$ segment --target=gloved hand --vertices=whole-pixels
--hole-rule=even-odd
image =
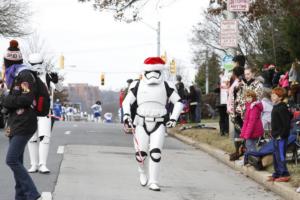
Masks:
[[[167,128],[174,128],[176,125],[176,120],[172,119],[170,119],[166,124]]]
[[[58,74],[54,72],[52,72],[48,75],[50,75],[50,79],[54,84],[58,83]]]
[[[131,133],[132,129],[133,128],[135,128],[133,126],[131,117],[127,115],[125,115],[123,119],[124,121],[124,130],[126,134]]]

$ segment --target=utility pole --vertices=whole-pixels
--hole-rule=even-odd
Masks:
[[[157,57],[161,57],[161,51],[160,53],[161,45],[161,23],[159,20],[157,23],[157,27],[152,27],[154,26],[150,25],[147,23],[141,20],[140,21],[140,22],[147,26],[151,29],[155,31],[157,36]],[[128,21],[129,24],[132,21]]]
[[[161,44],[161,40],[160,42],[161,38],[161,35],[160,37],[161,31],[161,25],[160,21],[158,21],[157,26],[157,31],[156,29],[157,33],[157,56],[160,57],[161,56],[160,52],[161,46],[160,48]]]
[[[210,93],[209,92],[209,69],[208,64],[209,66],[208,57],[208,50],[206,50],[206,57],[205,58],[206,60],[205,69],[206,67],[205,71],[206,85],[206,94]]]

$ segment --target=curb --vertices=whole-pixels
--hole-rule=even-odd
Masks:
[[[270,176],[270,173],[263,171],[259,171],[255,170],[255,168],[251,166],[249,167],[236,165],[236,163],[231,161],[229,161],[229,157],[227,153],[221,150],[204,143],[198,142],[195,141],[188,137],[169,131],[168,134],[178,139],[183,142],[193,146],[207,153],[218,160],[232,168],[237,171],[239,171],[245,175],[245,176],[249,177],[258,183],[262,185],[268,189],[281,196],[285,199],[288,200],[300,200],[300,194],[295,191],[295,188],[291,187],[288,183],[267,182],[267,177]]]

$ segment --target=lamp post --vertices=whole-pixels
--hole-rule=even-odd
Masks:
[[[161,47],[161,23],[159,20],[157,23],[157,27],[154,27],[143,21],[139,21],[141,22],[148,27],[156,32],[157,36],[157,56],[160,57],[161,55],[160,51]]]
[[[142,23],[145,25],[156,32],[157,38],[157,57],[160,57],[161,55],[160,48],[161,50],[161,23],[159,20],[157,23],[157,27],[153,27],[153,26],[141,20],[138,21]],[[129,23],[133,22],[133,20],[126,20],[127,23]]]

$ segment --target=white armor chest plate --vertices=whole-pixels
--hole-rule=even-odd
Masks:
[[[141,82],[138,89],[137,96],[137,102],[138,106],[137,113],[140,115],[147,117],[161,117],[167,114],[166,108],[165,108],[167,101],[167,93],[165,87],[164,82],[161,83],[157,85],[148,85],[141,81]]]

